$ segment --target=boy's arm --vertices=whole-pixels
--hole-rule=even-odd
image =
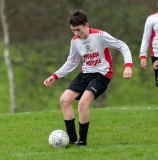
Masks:
[[[143,69],[147,69],[146,67],[147,63],[146,65],[147,61],[146,63],[147,53],[149,45],[152,32],[152,25],[150,21],[150,17],[148,17],[145,23],[144,31],[141,45],[139,57],[140,59],[140,64]]]
[[[122,54],[123,55],[124,63],[125,67],[132,67],[132,58],[131,53],[128,46],[127,45],[127,44],[122,41],[117,39],[113,37],[109,34],[106,32],[102,32],[104,33],[100,36],[102,41],[102,42],[108,46],[108,48],[111,48],[119,50]]]
[[[152,32],[152,24],[150,18],[150,16],[149,16],[146,21],[145,24],[144,31],[143,35],[142,40],[140,51],[139,57],[141,58],[139,59],[146,59],[147,55],[147,53],[149,45]]]
[[[128,46],[127,45],[127,44],[122,41],[117,39],[113,37],[109,34],[107,32],[103,32],[103,35],[101,37],[102,42],[108,46],[110,48],[116,49],[120,51],[121,52],[123,56],[125,69],[124,70],[123,74],[123,78],[128,79],[132,77],[132,58],[131,53]]]
[[[66,75],[75,69],[79,63],[81,58],[77,52],[75,47],[72,41],[71,40],[70,53],[67,59],[67,60],[63,66],[57,71],[55,72],[49,77],[44,81],[44,85],[47,87],[51,87],[51,86],[57,79],[62,77]]]
[[[70,53],[68,57],[66,62],[65,63],[60,69],[53,73],[53,75],[56,81],[58,78],[59,78],[63,77],[75,69],[80,62],[81,58],[81,57],[77,52],[77,50],[73,42],[73,41],[72,39],[70,49]]]

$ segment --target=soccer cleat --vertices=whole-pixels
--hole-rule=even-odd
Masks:
[[[69,140],[69,144],[76,144],[77,145],[78,144],[78,140],[74,142],[70,141]]]
[[[85,142],[79,141],[78,140],[77,146],[86,146],[87,144]]]

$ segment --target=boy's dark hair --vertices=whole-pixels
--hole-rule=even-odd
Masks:
[[[84,25],[87,23],[88,23],[88,19],[85,13],[83,12],[85,11],[79,10],[75,10],[70,16],[68,19],[69,25],[75,26]]]

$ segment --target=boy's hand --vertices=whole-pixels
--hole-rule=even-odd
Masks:
[[[140,62],[141,66],[143,69],[147,69],[146,66],[146,59],[141,59]]]
[[[52,76],[51,76],[44,81],[44,85],[47,87],[51,87],[51,85],[55,82],[55,78]]]
[[[125,67],[123,74],[123,78],[128,79],[132,77],[132,68],[130,67]]]
[[[157,70],[158,68],[158,60],[156,60],[153,65],[154,69]]]

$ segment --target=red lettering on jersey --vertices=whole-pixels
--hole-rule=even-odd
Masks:
[[[96,66],[96,65],[101,63],[100,57],[99,59],[95,60],[88,61],[87,60],[86,65],[91,66]]]
[[[99,53],[98,52],[94,52],[90,54],[85,54],[83,57],[86,59],[91,59],[99,57]]]

